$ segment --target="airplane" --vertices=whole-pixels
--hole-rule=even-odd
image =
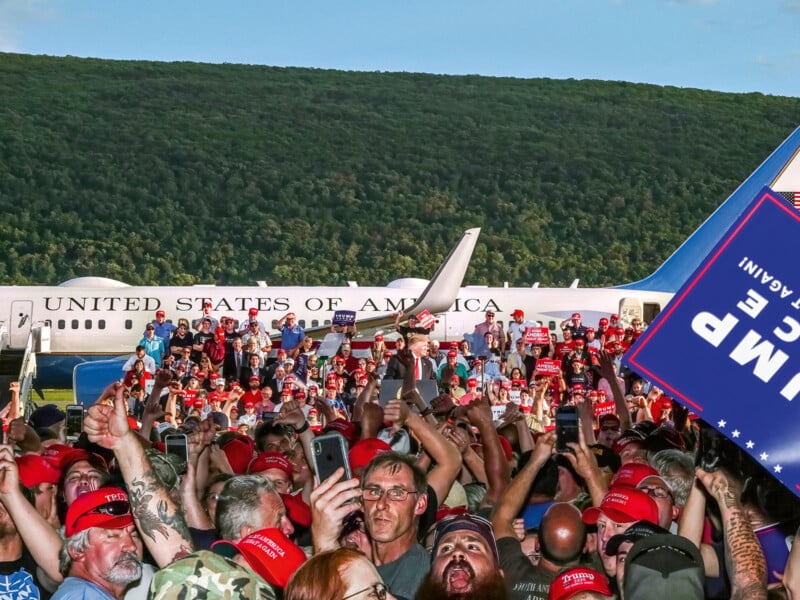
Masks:
[[[336,310],[356,310],[361,340],[372,340],[366,334],[391,325],[399,309],[406,314],[427,310],[436,316],[436,325],[430,336],[445,342],[459,340],[474,329],[489,308],[496,313],[496,320],[506,324],[516,308],[524,311],[526,320],[537,322],[558,334],[560,323],[579,311],[585,324],[592,325],[616,312],[624,323],[638,317],[648,324],[665,306],[746,205],[765,184],[790,200],[800,196],[800,126],[792,133],[666,261],[649,276],[636,282],[605,288],[579,288],[577,280],[567,288],[515,287],[461,286],[480,229],[467,230],[430,281],[416,278],[397,279],[384,287],[359,287],[352,282],[348,287],[305,287],[233,286],[139,287],[104,278],[81,277],[56,286],[0,287],[0,318],[6,318],[10,348],[24,346],[33,325],[43,328],[37,344],[37,388],[68,387],[74,364],[131,353],[157,309],[164,309],[168,320],[199,318],[204,301],[212,301],[213,316],[225,315],[242,320],[250,307],[258,307],[260,319],[271,318],[271,326],[288,311],[296,312],[299,324],[309,332],[330,331],[330,319]]]

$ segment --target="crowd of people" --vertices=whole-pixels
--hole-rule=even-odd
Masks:
[[[357,348],[356,327],[335,328],[340,343],[334,356],[325,357],[291,312],[278,319],[275,346],[255,307],[241,324],[229,316],[216,317],[209,304],[196,322],[171,321],[159,310],[120,375],[85,412],[82,431],[68,431],[66,414],[53,404],[40,407],[25,421],[16,382],[4,415],[8,426],[0,454],[0,598],[117,599],[285,598],[289,600],[450,599],[513,600],[800,598],[800,545],[790,546],[800,514],[797,498],[728,441],[620,361],[646,327],[637,317],[624,324],[617,314],[586,326],[577,312],[550,333],[516,309],[505,329],[491,309],[465,338],[451,344],[436,342],[430,316],[399,314],[392,333],[376,333],[368,347]],[[320,479],[316,474],[321,436],[339,441],[347,453],[332,475]],[[575,429],[560,425],[565,414],[577,414]]]

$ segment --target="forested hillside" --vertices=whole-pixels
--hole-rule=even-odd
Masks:
[[[636,280],[653,270],[800,122],[800,99],[719,93],[614,82],[441,76],[400,73],[362,73],[252,66],[110,61],[0,54],[0,284],[53,284],[78,275],[110,276],[132,284],[250,283],[261,278],[272,284],[382,284],[401,276],[429,276],[465,227],[484,228],[466,283],[565,285],[577,276],[585,286]]]

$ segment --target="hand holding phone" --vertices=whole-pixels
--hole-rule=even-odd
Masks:
[[[558,407],[556,414],[556,451],[561,453],[566,452],[572,452],[572,449],[566,444],[571,443],[579,443],[579,420],[576,406],[565,406]]]
[[[344,468],[344,479],[351,479],[352,476],[348,459],[346,444],[343,436],[337,433],[328,433],[320,436],[314,439],[312,444],[314,469],[320,483],[329,477],[340,467]]]

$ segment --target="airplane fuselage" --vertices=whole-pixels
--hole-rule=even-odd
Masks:
[[[421,287],[222,287],[204,286],[182,287],[99,287],[21,286],[3,288],[0,315],[8,328],[10,347],[24,347],[33,324],[49,325],[49,347],[38,353],[40,379],[51,382],[55,363],[62,362],[60,370],[67,372],[77,362],[131,352],[142,337],[146,324],[154,319],[156,310],[164,310],[168,321],[175,323],[183,317],[191,323],[201,317],[203,304],[211,301],[213,317],[229,316],[239,321],[245,320],[251,307],[259,308],[259,318],[274,335],[276,321],[290,311],[296,312],[301,327],[327,326],[336,310],[355,310],[359,320],[395,313],[411,306],[422,291]],[[489,308],[497,313],[496,319],[506,325],[511,321],[511,312],[518,308],[526,312],[526,320],[538,321],[553,331],[574,312],[582,312],[584,324],[596,325],[600,318],[616,312],[629,319],[635,315],[650,320],[668,301],[673,294],[613,288],[547,288],[471,287],[462,287],[449,310],[439,314],[432,336],[442,341],[457,340],[484,320],[484,314]],[[389,334],[389,325],[381,328]]]

